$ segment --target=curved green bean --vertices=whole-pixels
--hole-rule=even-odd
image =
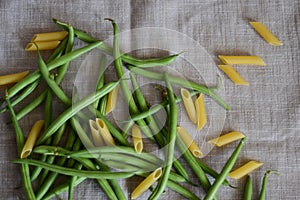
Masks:
[[[214,91],[204,86],[191,81],[188,81],[179,77],[171,76],[170,77],[170,82],[181,86],[186,87],[191,89],[196,90],[209,96],[214,99],[217,103],[227,110],[231,109],[230,108],[219,96],[214,93]],[[148,78],[156,80],[162,80],[164,79],[162,74],[160,73],[147,70],[130,66],[131,65],[127,65],[127,67],[130,71],[145,77]]]
[[[22,164],[26,164],[35,166],[39,166],[41,167],[57,173],[70,176],[74,176],[90,178],[95,179],[115,179],[126,178],[130,177],[134,175],[134,172],[107,172],[103,171],[85,170],[77,170],[69,168],[64,167],[57,165],[45,163],[37,160],[27,159],[18,159],[13,161],[13,163]]]
[[[9,99],[6,99],[6,101],[12,120],[12,122],[14,126],[16,134],[16,138],[18,150],[18,155],[20,155],[25,141],[24,135],[20,127],[14,111],[10,102]],[[22,164],[21,167],[21,172],[23,185],[25,194],[27,199],[31,199],[34,200],[36,199],[35,194],[33,190],[32,185],[30,179],[30,175],[29,166],[26,164]]]
[[[242,139],[241,140],[237,147],[234,151],[230,157],[227,161],[222,170],[218,178],[216,178],[214,182],[207,192],[206,196],[205,196],[204,200],[210,200],[214,198],[219,188],[222,184],[226,178],[226,177],[228,174],[232,169],[237,159],[239,154],[243,147],[246,139],[246,137]]]
[[[266,195],[267,184],[267,180],[268,176],[270,173],[274,173],[278,175],[279,175],[279,172],[274,170],[267,170],[264,175],[262,184],[261,189],[259,196],[259,200],[264,200]]]
[[[87,96],[80,101],[74,104],[69,108],[65,111],[53,121],[45,131],[43,135],[40,136],[37,142],[37,144],[41,144],[47,140],[50,136],[54,134],[57,129],[64,124],[67,120],[71,118],[75,115],[81,110],[85,107],[91,104],[96,100],[102,97],[107,94],[111,91],[117,86],[118,82],[113,82],[106,84],[104,87],[97,91]]]
[[[174,95],[171,83],[170,83],[168,74],[166,72],[163,74],[165,81],[168,95],[170,111],[168,114],[170,120],[168,126],[168,134],[167,139],[168,145],[166,153],[166,157],[165,166],[162,173],[161,178],[160,178],[156,187],[150,196],[149,199],[158,199],[165,189],[171,170],[174,157],[174,152],[176,137],[176,131],[178,116],[178,109],[176,104]]]
[[[244,191],[244,200],[251,200],[252,198],[252,180],[250,176],[248,175],[245,186]]]

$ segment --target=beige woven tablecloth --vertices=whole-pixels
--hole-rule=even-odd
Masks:
[[[268,65],[264,67],[250,66],[245,67],[241,66],[235,69],[250,83],[248,87],[234,85],[229,79],[225,78],[224,83],[226,94],[226,100],[231,106],[231,110],[227,112],[223,131],[239,130],[248,136],[247,142],[237,162],[238,166],[252,159],[261,161],[265,164],[259,169],[252,173],[254,194],[253,199],[257,199],[263,174],[268,169],[275,169],[280,172],[280,176],[273,175],[269,177],[267,193],[267,199],[300,199],[300,173],[300,141],[299,137],[300,129],[300,111],[299,54],[300,2],[296,0],[216,0],[154,1],[138,0],[134,1],[64,0],[59,1],[51,0],[0,0],[0,75],[27,70],[35,70],[37,66],[36,54],[25,52],[24,48],[34,33],[60,30],[52,23],[51,18],[60,19],[88,32],[99,39],[105,39],[112,34],[111,24],[103,21],[106,16],[115,19],[119,25],[119,29],[123,31],[143,27],[163,27],[183,33],[199,42],[218,64],[217,55],[260,55]],[[9,118],[9,113],[0,115],[0,199],[23,199],[19,167],[11,162],[17,155],[14,128],[10,125],[5,125]],[[283,42],[283,46],[277,47],[268,44],[249,26],[248,19],[256,20],[262,22]],[[101,199],[105,198],[95,181],[86,181],[74,190],[74,199]],[[236,144],[232,144],[222,148],[215,149],[203,160],[219,172]],[[222,187],[218,194],[219,200],[232,199],[242,199],[243,191]],[[27,131],[38,117],[38,112],[44,112],[42,107],[29,118],[25,118],[20,122],[23,129]],[[73,86],[72,75],[76,74],[76,69],[71,69],[62,84],[63,88],[70,92]],[[168,191],[163,199],[181,198]],[[203,197],[205,193],[200,189],[194,188],[195,193]],[[244,179],[232,182],[243,187]],[[63,199],[68,197],[64,194]]]

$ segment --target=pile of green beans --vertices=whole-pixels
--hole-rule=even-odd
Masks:
[[[203,93],[215,100],[222,107],[227,110],[231,108],[213,91],[217,88],[211,88],[170,75],[166,72],[158,73],[149,70],[150,67],[165,66],[175,61],[179,54],[172,55],[160,58],[146,59],[139,59],[127,54],[121,53],[118,42],[118,27],[114,20],[107,18],[112,24],[114,36],[113,48],[99,40],[78,29],[74,28],[69,24],[53,19],[54,23],[68,32],[67,36],[54,51],[47,61],[43,60],[41,53],[37,47],[38,69],[7,90],[3,101],[7,103],[0,109],[0,113],[9,111],[11,117],[10,121],[15,129],[18,152],[19,156],[25,143],[25,137],[18,121],[25,117],[30,117],[30,113],[40,106],[44,106],[45,129],[38,139],[29,158],[13,160],[13,163],[21,164],[21,170],[25,197],[30,200],[51,199],[67,191],[69,200],[73,198],[74,188],[87,179],[95,179],[108,199],[117,200],[127,200],[126,195],[117,180],[136,176],[145,177],[159,167],[163,168],[162,174],[155,187],[151,188],[149,199],[159,199],[168,188],[188,199],[199,200],[194,191],[187,189],[192,187],[203,188],[206,193],[204,199],[216,199],[218,190],[222,185],[227,187],[234,188],[226,177],[234,165],[245,142],[245,137],[241,141],[225,164],[221,172],[217,172],[201,160],[193,156],[187,149],[185,145],[177,135],[176,129],[178,122],[178,104],[182,101],[181,97],[176,97],[172,88],[176,85],[190,89],[192,95]],[[100,49],[103,53],[100,65],[100,72],[95,91],[75,103],[74,97],[69,97],[60,84],[68,70],[70,62],[96,48]],[[125,131],[115,127],[105,114],[108,93],[112,91],[119,83],[123,94],[128,105],[131,117],[127,122]],[[89,113],[93,113],[104,121],[118,146],[108,146],[96,147],[85,129],[88,125],[88,118],[82,113],[83,108]],[[144,76],[148,78],[164,82],[166,89],[166,99],[159,104],[151,108],[139,87],[136,76]],[[140,127],[147,140],[158,148],[162,148],[167,145],[164,160],[144,150],[141,154],[137,154],[131,144],[127,132],[135,122]],[[104,70],[106,63],[106,56],[114,56],[114,66],[117,80],[110,82],[106,82]],[[63,104],[63,112],[54,118],[53,113],[54,96]],[[252,179],[248,177],[245,187],[244,199],[251,199],[252,193]],[[157,118],[156,113],[162,108],[167,111],[167,123],[163,126]],[[267,171],[264,177],[260,195],[260,199],[265,199],[267,175],[274,171]],[[27,98],[34,98],[31,102],[16,112],[14,107]],[[73,49],[76,38],[88,44],[84,47]],[[130,78],[131,84],[124,79],[125,68],[130,69]],[[37,87],[47,87],[37,96],[31,97]],[[192,183],[188,171],[192,171],[197,178],[198,183]],[[60,175],[68,176],[64,182],[57,185],[56,181]],[[183,159],[176,159],[174,155],[175,148],[181,152]],[[212,177],[214,181],[209,180],[208,176]],[[133,87],[134,93],[130,92]]]

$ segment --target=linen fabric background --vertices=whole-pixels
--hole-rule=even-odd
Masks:
[[[299,58],[300,1],[296,0],[225,0],[143,1],[135,1],[63,0],[59,1],[49,0],[0,0],[0,75],[28,70],[34,71],[37,66],[37,57],[35,53],[24,51],[24,47],[35,33],[60,30],[50,19],[56,18],[69,23],[100,39],[105,39],[113,34],[111,24],[103,20],[106,16],[115,19],[121,31],[144,27],[162,27],[181,32],[199,42],[213,58],[216,64],[220,63],[216,55],[257,55],[262,57],[268,65],[264,67],[252,66],[236,66],[236,70],[250,83],[248,87],[235,85],[227,78],[223,80],[226,93],[226,101],[231,105],[231,110],[227,112],[223,132],[235,130],[245,133],[248,137],[247,142],[235,166],[239,166],[252,159],[265,163],[262,167],[251,174],[253,179],[254,199],[257,199],[263,175],[267,169],[274,169],[280,171],[280,176],[270,175],[267,190],[267,199],[300,199],[300,173],[300,145],[299,135],[300,131]],[[23,199],[19,166],[10,162],[17,157],[14,127],[5,123],[9,120],[9,113],[0,115],[0,195],[0,199]],[[219,172],[236,145],[234,143],[221,148],[216,148],[203,160]],[[74,199],[106,199],[94,180],[89,180],[78,186],[74,191]],[[252,29],[248,23],[249,19],[262,22],[283,42],[283,46],[276,47],[268,44]],[[222,187],[218,193],[218,200],[242,199],[243,191]],[[20,121],[23,130],[29,130],[34,121],[38,119],[44,108],[40,108],[29,117]],[[71,95],[74,76],[77,69],[71,68],[61,85]],[[182,198],[167,190],[164,199],[180,199]],[[128,181],[124,184],[128,191],[132,191],[137,183]],[[202,198],[204,194],[203,189],[192,189]],[[243,186],[245,179],[232,182],[237,185]],[[61,196],[64,199],[68,198],[66,194]],[[75,62],[80,63],[82,57]],[[1,88],[3,96],[4,88]]]

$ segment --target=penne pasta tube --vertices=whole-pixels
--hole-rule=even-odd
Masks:
[[[98,127],[95,121],[93,120],[89,120],[89,124],[91,132],[92,137],[93,139],[94,145],[98,147],[100,146],[104,146],[105,143],[104,142],[100,133],[99,132]]]
[[[264,66],[267,64],[258,56],[226,56],[220,55],[218,56],[223,63],[229,65],[238,64],[238,65],[242,64],[247,65],[253,65]]]
[[[231,65],[218,65],[218,66],[232,81],[233,82],[237,85],[249,85],[247,81],[244,80],[234,69]]]
[[[188,134],[187,130],[182,127],[177,127],[176,129],[179,136],[183,142],[188,148],[191,153],[196,157],[200,158],[203,155],[200,149],[196,143],[194,141],[192,137]]]
[[[102,119],[98,118],[97,117],[96,122],[98,129],[99,132],[102,137],[103,140],[105,144],[111,146],[116,145],[116,144],[110,132],[105,123]]]
[[[202,129],[207,122],[207,119],[205,106],[204,101],[204,96],[202,92],[197,99],[196,98],[195,104],[197,119],[197,129],[200,130]]]
[[[37,42],[52,41],[56,41],[63,40],[68,34],[68,32],[66,31],[59,31],[57,32],[53,32],[41,33],[35,34],[31,40],[31,42]]]
[[[159,179],[162,173],[162,168],[158,168],[144,179],[134,190],[131,195],[131,199],[135,199],[142,195],[143,193]]]
[[[22,72],[13,74],[11,74],[0,76],[0,85],[5,85],[19,82],[21,80],[30,73],[28,72],[30,71],[26,71]]]
[[[191,121],[195,124],[197,124],[197,120],[195,106],[193,102],[192,98],[189,91],[187,89],[181,88],[181,94],[183,103],[187,113]]]
[[[216,146],[220,147],[227,144],[237,140],[241,139],[245,137],[245,135],[240,132],[231,132],[216,138],[208,141],[208,143],[213,144]]]
[[[277,46],[281,46],[282,44],[282,42],[273,34],[272,34],[266,26],[260,22],[257,22],[251,21],[250,24],[261,37],[265,39],[265,41],[272,45]]]
[[[137,153],[141,153],[143,149],[143,145],[142,136],[141,132],[139,128],[135,123],[132,128],[132,132],[133,142],[135,150]]]
[[[256,161],[249,161],[249,162],[245,164],[237,169],[229,173],[228,176],[234,179],[239,179],[253,171],[263,165],[263,163]]]
[[[21,159],[28,157],[31,153],[37,139],[44,125],[44,120],[38,120],[32,127],[27,138],[27,139],[21,152]]]
[[[115,109],[117,101],[118,93],[119,89],[119,85],[113,89],[108,95],[108,97],[107,101],[105,114],[107,115],[109,113],[113,110]]]
[[[54,49],[59,45],[60,41],[43,41],[41,42],[35,42],[35,44],[39,47],[39,50],[50,50]],[[34,43],[30,42],[30,44],[29,42],[25,48],[26,51],[36,51],[37,49],[35,45],[34,44]]]

